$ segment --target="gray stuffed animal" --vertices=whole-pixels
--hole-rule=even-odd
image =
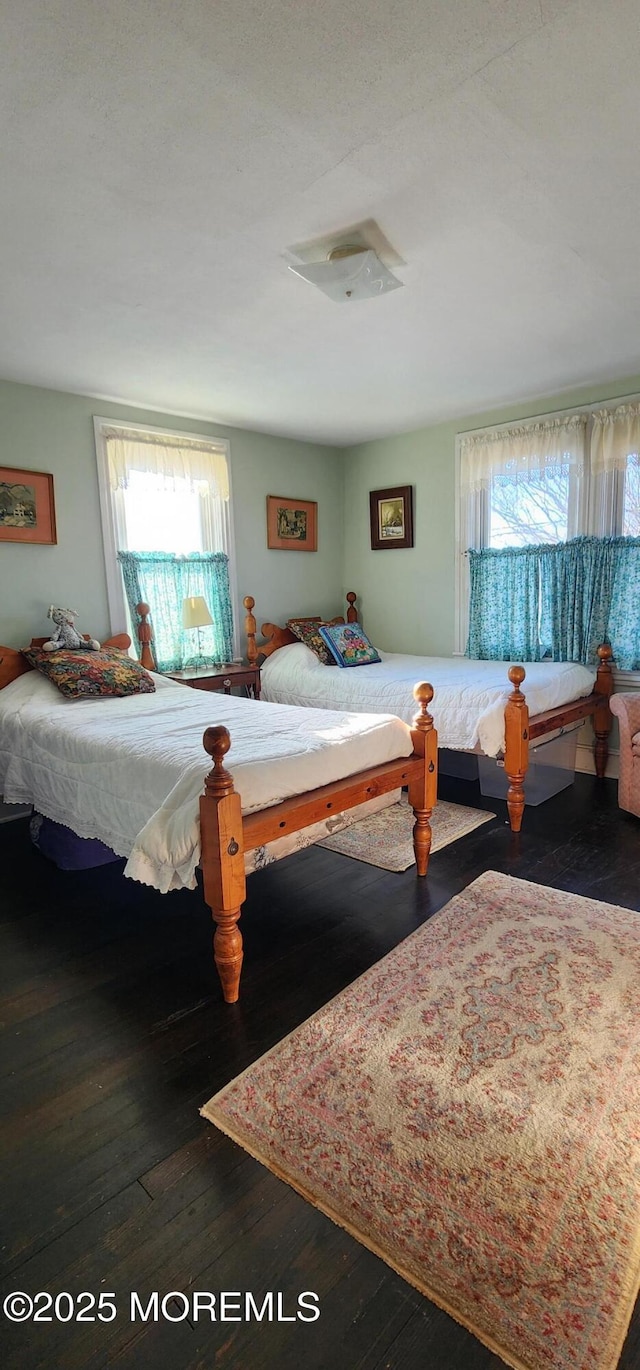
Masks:
[[[84,639],[75,628],[75,620],[78,615],[78,611],[50,605],[47,616],[52,619],[56,627],[50,639],[43,643],[43,650],[49,652],[61,649],[82,650],[100,650],[100,643],[94,639]]]

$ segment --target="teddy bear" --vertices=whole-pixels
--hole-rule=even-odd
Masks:
[[[54,632],[49,640],[43,643],[43,650],[49,652],[61,649],[91,650],[90,651],[101,649],[98,641],[94,639],[85,639],[78,633],[75,627],[75,620],[78,615],[78,611],[50,605],[47,616],[51,618],[56,626]]]

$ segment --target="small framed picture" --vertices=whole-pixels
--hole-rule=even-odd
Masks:
[[[55,520],[53,478],[51,474],[25,469],[0,467],[0,542],[18,542],[36,544],[53,544],[57,543]]]
[[[317,548],[317,502],[270,495],[267,498],[267,546],[272,549],[316,552]]]
[[[412,489],[411,485],[370,491],[371,548],[377,550],[392,548],[413,548],[413,522]]]

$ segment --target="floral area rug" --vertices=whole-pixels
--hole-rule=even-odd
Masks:
[[[640,914],[488,871],[373,968],[211,1099],[202,1114],[383,1259],[517,1370],[614,1370],[640,1283]]]
[[[415,863],[412,836],[414,816],[405,796],[402,801],[384,809],[321,841],[318,845],[387,870],[397,872],[405,870]],[[496,817],[493,813],[439,800],[431,817],[432,835],[431,854]]]

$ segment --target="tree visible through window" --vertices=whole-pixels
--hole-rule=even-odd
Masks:
[[[568,536],[570,477],[569,466],[558,466],[520,476],[510,474],[507,466],[504,475],[495,475],[490,486],[489,533],[489,546],[494,547],[535,545],[547,542],[552,543],[566,540]]]
[[[636,453],[627,455],[627,462],[624,485],[622,532],[625,536],[640,536],[640,456]]]

